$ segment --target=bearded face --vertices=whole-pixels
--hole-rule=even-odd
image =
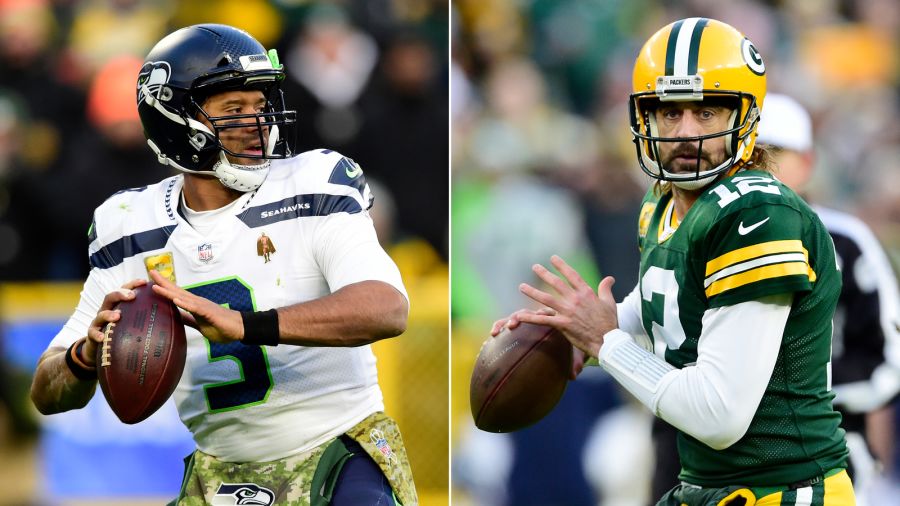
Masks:
[[[660,106],[654,113],[660,137],[687,139],[720,132],[729,128],[732,109],[724,106],[690,102],[679,102]],[[682,140],[670,142],[660,141],[658,145],[660,162],[665,171],[675,174],[703,172],[721,164],[726,158],[725,136],[721,136],[700,140]]]

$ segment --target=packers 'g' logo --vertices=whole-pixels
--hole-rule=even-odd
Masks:
[[[765,75],[765,65],[760,54],[753,44],[749,39],[745,38],[742,42],[741,52],[744,60],[750,70],[757,75]]]

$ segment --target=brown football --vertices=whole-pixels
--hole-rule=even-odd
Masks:
[[[566,388],[572,365],[572,346],[560,332],[547,326],[522,323],[513,330],[505,329],[495,337],[487,340],[482,347],[473,370],[470,386],[470,403],[475,425],[480,429],[491,432],[511,432],[532,425],[548,414],[557,404]]]
[[[180,312],[172,302],[152,291],[150,284],[135,288],[135,299],[121,302],[115,307],[122,312],[119,321],[107,324],[103,343],[98,347],[96,360],[100,386],[109,405],[121,421],[128,424],[138,423],[151,415],[161,407],[171,395],[180,379],[185,365],[186,351],[185,331]]]

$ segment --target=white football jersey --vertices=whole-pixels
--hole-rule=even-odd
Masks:
[[[358,164],[334,151],[317,149],[286,160],[273,161],[267,179],[256,192],[243,195],[198,232],[178,209],[184,176],[178,175],[151,186],[116,193],[96,210],[90,233],[90,259],[92,266],[77,309],[50,346],[67,346],[84,335],[106,294],[134,278],[148,279],[148,265],[164,272],[173,268],[178,286],[236,310],[266,310],[320,298],[350,284],[367,280],[384,281],[406,295],[397,267],[380,246],[367,210],[373,201]],[[187,358],[184,374],[174,394],[180,417],[193,434],[199,449],[226,461],[269,461],[308,450],[342,433],[384,406],[371,346],[350,347],[256,346],[212,343],[187,326]]]

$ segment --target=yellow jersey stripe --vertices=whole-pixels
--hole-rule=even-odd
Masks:
[[[723,278],[713,283],[706,289],[705,293],[708,298],[729,290],[734,289],[755,282],[767,279],[795,275],[808,275],[811,271],[806,263],[800,262],[788,262],[779,264],[762,266],[751,270]]]
[[[707,288],[712,284],[718,280],[724,278],[765,265],[779,264],[790,262],[800,262],[807,263],[807,256],[799,252],[773,255],[767,256],[732,265],[724,269],[718,271],[705,279],[703,288]]]
[[[807,253],[800,240],[780,240],[778,241],[771,241],[748,246],[731,251],[707,262],[706,271],[705,275],[707,276],[722,269],[741,262],[752,259],[771,254],[788,253]]]

